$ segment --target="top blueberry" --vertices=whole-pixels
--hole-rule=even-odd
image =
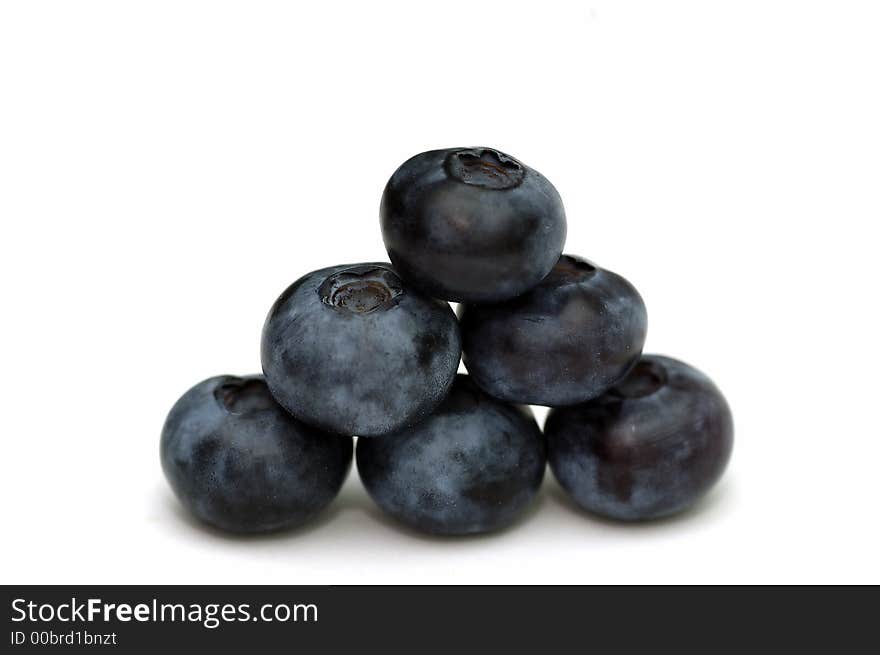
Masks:
[[[562,200],[553,185],[539,173],[509,155],[494,149],[481,147],[434,150],[415,155],[398,168],[387,184],[382,197],[380,215],[383,238],[391,260],[405,280],[432,296],[458,302],[496,302],[520,295],[538,284],[557,262],[565,243],[566,221]]]

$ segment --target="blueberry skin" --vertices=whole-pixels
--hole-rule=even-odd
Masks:
[[[443,400],[452,384],[460,362],[461,340],[456,318],[448,303],[426,297],[403,283],[388,263],[370,263],[330,267],[308,274],[291,285],[274,304],[266,320],[262,337],[262,366],[270,389],[278,402],[299,419],[330,432],[368,437],[382,435],[412,424],[429,413]]]
[[[689,365],[667,357],[652,355],[643,357],[626,380],[596,399],[580,405],[552,410],[545,425],[550,464],[557,480],[576,503],[590,512],[609,518],[625,521],[654,519],[680,512],[693,504],[715,484],[727,466],[733,445],[733,421],[727,402],[709,378]]]
[[[638,360],[646,338],[647,314],[643,300],[634,287],[622,277],[575,256],[563,255],[548,276],[530,292],[504,303],[463,306],[459,307],[465,366],[477,384],[493,396],[511,403],[553,406],[573,405],[597,396],[625,376]]]
[[[352,461],[352,438],[325,433],[304,424],[288,414],[272,398],[262,376],[237,377],[225,375],[207,379],[187,391],[174,405],[165,422],[160,442],[160,459],[167,480],[183,505],[198,518],[221,529],[238,533],[259,533],[300,526],[309,520],[334,499],[345,479]]]
[[[535,496],[544,475],[546,456],[545,440],[529,409],[502,403],[479,390],[466,376],[459,375],[449,395],[437,411],[415,426],[382,438],[358,441],[356,458],[359,474],[370,496],[386,512],[417,530],[437,535],[466,535],[496,530],[512,522]]]
[[[458,302],[494,302],[517,296],[537,284],[552,268],[564,248],[567,227],[562,200],[553,185],[539,173],[506,154],[490,148],[454,148],[424,152],[413,157],[400,166],[387,183],[380,205],[381,228],[386,248],[393,264],[405,279],[435,297]]]

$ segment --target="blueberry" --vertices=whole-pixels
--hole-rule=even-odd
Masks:
[[[487,532],[511,523],[535,496],[543,477],[545,466],[545,444],[543,436],[528,409],[505,404],[480,391],[466,376],[458,375],[448,397],[434,413],[415,426],[378,439],[358,440],[357,467],[366,489],[380,507],[394,517],[416,529],[433,534],[457,535]]]
[[[301,423],[286,412],[272,398],[262,376],[218,376],[203,381],[186,392],[175,404],[168,416],[162,432],[160,450],[162,467],[173,490],[182,503],[198,518],[221,529],[242,533],[257,533],[302,525],[328,504],[336,496],[350,468],[353,447],[351,438],[325,433]]]
[[[598,398],[580,405],[552,410],[545,425],[551,467],[559,483],[580,506],[589,511],[610,518],[629,521],[658,518],[684,510],[706,493],[722,475],[730,457],[733,441],[733,426],[731,412],[722,394],[704,374],[682,362],[659,356],[644,356],[626,379]]]
[[[262,366],[268,384],[276,400],[299,419],[333,433],[375,437],[401,428],[427,415],[444,399],[453,381],[460,361],[461,345],[457,321],[448,303],[426,297],[404,284],[389,264],[373,263],[331,267],[311,273],[292,284],[276,301],[266,320],[262,337]]]
[[[564,255],[545,279],[530,292],[504,303],[461,306],[460,313],[465,365],[476,383],[491,395],[508,402],[537,405],[560,406],[575,404],[593,398],[624,377],[638,359],[646,337],[647,317],[644,303],[635,288],[622,277],[577,257]]]
[[[552,268],[562,251],[566,235],[566,221],[562,202],[555,188],[541,174],[502,152],[489,148],[454,148],[424,152],[409,159],[392,175],[383,193],[380,209],[382,233],[391,260],[404,278],[433,296],[458,302],[486,302],[503,300],[521,294],[538,283]]]

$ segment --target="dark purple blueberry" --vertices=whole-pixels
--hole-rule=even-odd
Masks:
[[[670,358],[652,355],[642,358],[627,378],[596,399],[579,405],[551,410],[545,426],[551,467],[557,480],[579,506],[598,515],[625,521],[652,519],[680,512],[693,504],[713,486],[726,468],[733,445],[733,424],[730,410],[723,396],[709,378],[691,366]]]
[[[262,337],[262,363],[267,382],[277,401],[299,419],[330,432],[362,436],[376,436],[397,430],[422,418],[436,408],[448,392],[458,368],[461,353],[460,336],[455,316],[448,303],[425,296],[403,283],[389,263],[370,263],[330,267],[308,274],[291,285],[274,304],[266,320]]]
[[[507,402],[552,406],[576,404],[597,396],[625,376],[639,358],[646,337],[647,315],[642,299],[634,287],[622,277],[575,256],[563,255],[549,274],[538,286],[521,296],[503,303],[460,306],[460,315],[465,365],[476,383],[488,393]]]
[[[476,147],[427,151],[413,157],[400,166],[390,179],[383,193],[380,209],[382,233],[391,260],[404,278],[433,296],[459,302],[494,302],[517,296],[537,284],[552,268],[562,251],[566,235],[566,219],[561,199],[552,184],[539,173],[506,154],[491,148]]]
[[[198,518],[223,530],[241,533],[257,533],[301,526],[333,500],[344,481],[351,464],[353,447],[351,438],[322,432],[299,421],[286,412],[271,396],[262,376],[218,376],[203,381],[185,393],[176,403],[168,415],[161,436],[160,453],[163,470],[174,492],[186,508]]]
[[[505,404],[483,393],[465,376],[459,374],[448,397],[434,413],[415,426],[378,439],[358,440],[357,467],[366,489],[379,506],[393,517],[418,530],[434,534],[457,535],[487,532],[508,525],[520,514],[534,497],[542,480],[545,467],[545,441],[529,409]]]

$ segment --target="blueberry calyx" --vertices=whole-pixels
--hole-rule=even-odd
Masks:
[[[651,360],[641,359],[623,381],[615,386],[608,392],[623,399],[642,398],[652,395],[666,385],[668,377],[665,367],[661,363]]]
[[[445,164],[446,171],[449,176],[465,184],[489,189],[502,190],[517,187],[522,183],[525,175],[525,167],[514,158],[499,151],[489,148],[474,148],[453,151],[446,157]]]
[[[388,309],[397,303],[397,298],[404,294],[403,283],[394,272],[386,268],[371,266],[356,266],[336,273],[327,278],[317,289],[323,303],[337,310],[361,315]]]
[[[214,397],[223,409],[232,415],[241,415],[253,412],[268,410],[274,408],[276,404],[264,380],[260,378],[244,378],[230,377],[227,381],[217,387],[214,391]]]
[[[545,279],[547,283],[553,286],[564,286],[570,284],[575,284],[581,282],[596,273],[597,269],[593,264],[586,260],[568,255],[562,255],[557,263]]]

